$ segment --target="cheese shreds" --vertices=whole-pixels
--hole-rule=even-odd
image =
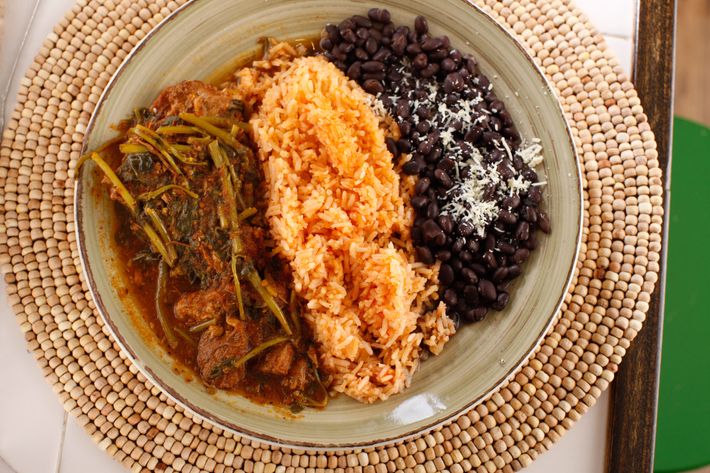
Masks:
[[[386,109],[399,111],[402,106],[409,121],[418,128],[423,121],[431,131],[409,137],[414,148],[429,138],[432,130],[438,133],[437,145],[443,156],[452,160],[455,164],[450,174],[455,183],[440,201],[442,214],[450,215],[455,222],[471,225],[475,234],[480,238],[485,237],[487,229],[499,216],[504,200],[509,197],[523,195],[534,185],[540,185],[528,180],[520,169],[520,161],[532,169],[543,162],[542,149],[539,139],[530,139],[514,150],[506,138],[502,138],[494,143],[494,149],[478,148],[461,139],[467,132],[487,121],[494,114],[486,108],[487,104],[483,95],[492,89],[492,84],[467,94],[461,93],[453,101],[450,94],[442,93],[441,86],[435,78],[416,77],[411,72],[410,61],[406,57],[397,71],[402,77],[400,84],[385,94],[380,94],[378,102]],[[488,159],[495,150],[504,153],[504,158]],[[478,84],[476,77],[473,82]],[[517,162],[518,169],[513,165]]]

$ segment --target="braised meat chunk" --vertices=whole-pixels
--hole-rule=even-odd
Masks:
[[[195,113],[197,115],[207,115],[218,116],[224,114],[231,105],[232,99],[230,95],[212,85],[199,81],[190,80],[178,83],[163,90],[152,105],[153,110],[160,116],[173,116],[185,112]]]
[[[217,387],[223,389],[235,389],[243,379],[245,375],[246,366],[242,364],[238,366],[233,366],[250,351],[250,338],[247,322],[235,321],[232,328],[215,325],[208,328],[200,338],[197,351],[197,364],[202,378]]]
[[[184,322],[190,324],[195,324],[208,319],[220,319],[226,314],[234,312],[234,297],[224,285],[219,287],[196,291],[185,294],[176,301],[173,308],[175,317]]]
[[[287,375],[294,361],[295,351],[291,343],[283,343],[273,349],[266,355],[264,360],[259,369],[264,373],[283,376]]]

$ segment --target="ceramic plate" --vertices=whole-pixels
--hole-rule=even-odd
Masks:
[[[554,319],[571,278],[580,239],[581,217],[581,195],[580,176],[573,143],[559,104],[544,76],[518,43],[484,12],[462,0],[385,0],[378,2],[347,0],[231,0],[195,0],[171,15],[136,48],[113,78],[100,101],[88,129],[85,147],[91,150],[116,134],[109,126],[130,115],[135,107],[148,105],[162,88],[185,79],[207,79],[236,57],[255,50],[258,38],[269,36],[284,39],[316,37],[326,23],[365,13],[370,7],[387,7],[396,23],[412,25],[415,15],[426,15],[433,34],[447,34],[456,48],[474,54],[512,115],[522,137],[539,137],[544,148],[544,205],[552,219],[552,234],[543,238],[512,290],[512,301],[504,311],[489,315],[483,322],[463,327],[450,341],[441,355],[424,361],[408,390],[383,402],[365,405],[340,395],[323,410],[306,410],[295,418],[227,392],[210,393],[197,379],[186,380],[149,330],[129,296],[120,296],[127,289],[115,269],[117,256],[111,246],[112,216],[105,189],[89,164],[82,169],[76,191],[76,223],[82,262],[94,300],[108,327],[135,365],[154,383],[187,409],[225,429],[275,444],[326,449],[380,444],[409,437],[435,427],[477,404],[514,373],[536,347]]]

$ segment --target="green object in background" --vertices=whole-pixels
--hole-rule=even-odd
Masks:
[[[710,244],[710,129],[677,117],[674,124],[671,190],[671,201],[664,326],[655,464],[655,473],[667,473],[691,470],[710,464]]]

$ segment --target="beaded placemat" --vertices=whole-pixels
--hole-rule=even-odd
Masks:
[[[328,453],[276,448],[236,436],[191,417],[137,372],[110,337],[95,309],[81,272],[73,221],[74,166],[81,150],[84,131],[101,92],[128,52],[159,22],[185,1],[154,0],[81,0],[53,30],[21,83],[18,103],[4,132],[0,157],[0,264],[8,288],[9,298],[30,349],[68,412],[75,416],[100,447],[133,471],[363,472],[518,471],[551,446],[593,404],[610,383],[631,341],[641,328],[657,278],[663,213],[661,176],[654,137],[633,86],[598,34],[579,10],[566,0],[479,1],[485,10],[515,33],[552,81],[571,126],[584,174],[584,231],[577,271],[558,319],[531,360],[485,402],[444,427],[407,442],[376,448]]]

